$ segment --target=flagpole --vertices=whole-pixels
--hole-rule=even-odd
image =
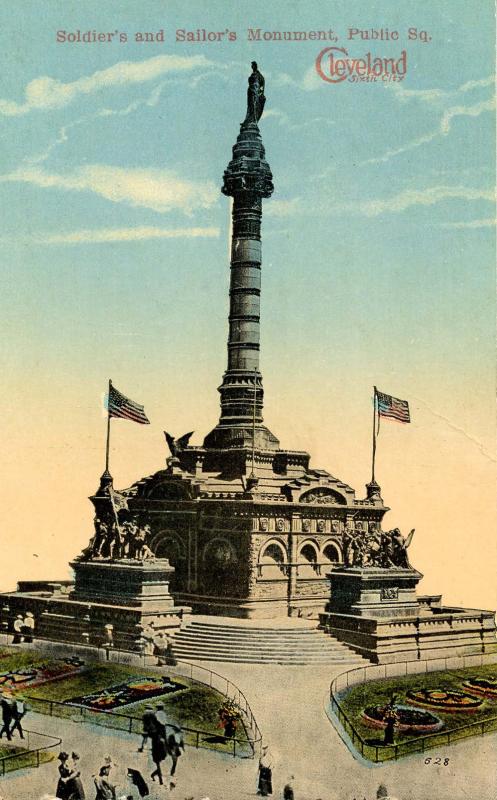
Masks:
[[[106,451],[106,459],[105,472],[109,473],[109,459],[110,437],[110,420],[111,418],[109,406],[110,402],[110,395],[112,383],[111,379],[109,379],[108,396],[108,405],[107,412],[108,410],[107,423],[107,428]]]
[[[373,411],[373,431],[372,454],[372,478],[371,482],[375,484],[375,467],[376,445],[376,415],[377,393],[377,389],[375,385],[374,388]]]

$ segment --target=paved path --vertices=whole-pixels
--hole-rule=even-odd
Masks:
[[[353,757],[326,716],[324,709],[330,680],[343,666],[334,671],[328,667],[288,667],[204,662],[239,686],[246,695],[275,758],[274,781],[274,800],[281,800],[281,788],[289,774],[295,774],[297,787],[296,800],[373,800],[379,783],[384,783],[394,797],[404,800],[495,800],[495,777],[497,773],[497,734],[471,738],[447,748],[429,750],[429,757],[449,757],[449,766],[424,765],[424,756],[418,755],[380,766],[368,766]],[[255,797],[257,762],[219,755],[210,751],[188,748],[179,763],[177,787],[171,792],[171,799],[243,800]],[[62,737],[65,750],[75,749],[80,753],[88,800],[94,799],[91,776],[101,763],[103,755],[109,752],[122,767],[138,765],[147,775],[151,770],[146,756],[136,753],[137,737],[94,726],[30,714],[29,728]],[[56,761],[35,769],[12,773],[2,778],[0,792],[6,800],[37,800],[57,785]],[[170,798],[165,788],[149,799]]]

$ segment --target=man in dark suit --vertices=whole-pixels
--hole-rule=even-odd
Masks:
[[[10,729],[13,717],[13,702],[9,695],[3,693],[0,703],[1,705],[3,725],[0,731],[0,740],[3,736],[4,731],[5,732],[8,740],[12,739],[11,731]]]
[[[146,705],[144,713],[142,716],[142,723],[143,727],[142,732],[142,743],[137,752],[143,752],[144,747],[148,739],[152,739],[153,735],[157,732],[158,726],[157,719],[153,707],[150,705]]]
[[[10,730],[11,735],[13,734],[14,730],[18,731],[21,739],[24,739],[24,735],[22,726],[21,721],[26,713],[26,707],[24,702],[22,698],[18,697],[12,701],[12,719],[13,723]]]

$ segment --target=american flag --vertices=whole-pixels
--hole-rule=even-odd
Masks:
[[[151,424],[144,411],[144,406],[140,405],[129,399],[122,394],[110,383],[108,401],[108,413],[110,417],[115,417],[128,419],[141,424]]]
[[[109,487],[109,495],[114,508],[115,512],[123,510],[127,511],[129,510],[127,500],[125,496],[115,491],[111,485]]]
[[[403,423],[410,423],[410,415],[408,402],[383,393],[377,390],[376,391],[378,416],[381,416],[396,420]]]

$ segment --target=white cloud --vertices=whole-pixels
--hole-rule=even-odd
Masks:
[[[495,198],[495,191],[461,186],[434,186],[418,190],[409,189],[385,199],[377,199],[357,204],[348,204],[346,210],[357,210],[368,216],[377,216],[387,212],[402,212],[413,206],[430,206],[447,199],[457,199],[469,201],[476,201],[481,200],[493,202]]]
[[[495,98],[489,98],[489,99],[470,106],[457,105],[450,108],[445,111],[440,122],[440,133],[446,135],[450,132],[452,119],[459,116],[466,116],[475,117],[479,116],[482,112],[495,110],[496,106]]]
[[[468,221],[462,221],[446,223],[441,223],[440,227],[446,228],[461,229],[477,229],[487,227],[494,227],[496,224],[496,218],[485,218],[483,219],[479,219]]]
[[[302,79],[296,79],[286,73],[278,73],[274,78],[274,82],[276,86],[292,86],[307,92],[310,91],[314,91],[323,87],[325,83],[318,75],[314,65],[306,70]]]
[[[124,203],[131,206],[147,208],[162,213],[178,209],[189,215],[196,209],[209,208],[217,202],[219,195],[217,186],[211,181],[197,182],[181,178],[171,171],[158,169],[124,168],[98,164],[81,166],[63,174],[50,173],[35,165],[22,167],[8,174],[0,176],[0,182],[9,182],[26,183],[42,188],[51,188],[69,191],[89,191],[115,203]]]
[[[206,227],[176,228],[168,229],[151,226],[140,226],[129,228],[120,228],[84,229],[58,234],[35,234],[28,240],[34,243],[48,245],[121,242],[140,241],[155,239],[188,238],[217,238],[220,233],[219,229],[214,227]]]
[[[25,89],[25,101],[21,103],[0,98],[0,114],[7,116],[19,116],[35,110],[47,111],[67,106],[79,96],[92,94],[105,89],[139,84],[159,78],[168,73],[190,72],[194,70],[201,70],[214,66],[213,62],[200,55],[188,57],[171,55],[161,55],[138,62],[122,61],[108,68],[66,83],[47,76],[38,77],[28,83]]]
[[[398,148],[389,150],[384,153],[380,156],[365,160],[362,164],[377,164],[387,162],[390,158],[409,151],[431,141],[439,136],[446,135],[450,132],[453,119],[460,116],[479,117],[483,112],[495,110],[496,105],[494,97],[470,106],[458,105],[453,106],[445,110],[436,129],[430,132],[410,141]]]
[[[459,87],[458,91],[466,92],[474,89],[489,86],[493,86],[495,83],[495,75],[490,75],[485,78],[477,80],[472,80],[468,81]]]
[[[388,82],[384,84],[387,89],[394,91],[395,95],[401,102],[405,103],[413,99],[424,101],[430,103],[437,102],[452,94],[443,90],[435,88],[431,89],[408,89],[404,87],[403,83],[397,82]]]
[[[336,124],[336,121],[330,118],[321,116],[313,117],[302,119],[297,122],[292,121],[288,115],[288,114],[276,108],[264,112],[264,120],[266,121],[271,118],[278,122],[279,125],[286,127],[291,131],[304,129],[305,128],[313,128],[316,130],[323,126],[332,126]]]
[[[413,99],[429,103],[437,102],[447,98],[456,96],[460,93],[493,85],[495,81],[494,75],[490,75],[482,79],[468,81],[458,87],[454,90],[448,91],[437,88],[425,89],[407,89],[402,82],[388,82],[384,84],[385,88],[394,92],[396,96],[400,101],[405,103]]]

